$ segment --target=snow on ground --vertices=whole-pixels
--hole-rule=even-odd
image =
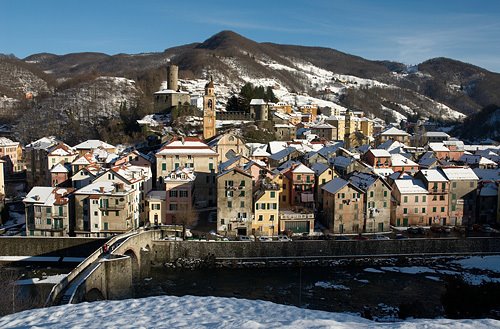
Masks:
[[[397,122],[401,122],[402,120],[407,121],[407,117],[399,112],[396,111],[387,107],[382,105],[381,107],[383,111],[386,111],[390,113],[395,118]]]
[[[41,278],[34,278],[18,280],[16,283],[19,285],[41,284],[57,284],[67,276],[67,274],[57,274],[59,275],[44,276]]]
[[[325,289],[344,290],[350,290],[350,288],[344,285],[338,284],[332,283],[334,282],[319,281],[315,283],[315,287],[317,287]]]
[[[292,328],[296,329],[307,328],[385,328],[389,329],[400,328],[410,329],[415,328],[443,328],[466,329],[500,328],[500,321],[490,319],[464,320],[436,319],[424,319],[390,323],[378,323],[351,314],[333,313],[304,309],[261,301],[230,298],[185,296],[181,297],[162,296],[140,299],[74,304],[42,309],[29,310],[0,318],[0,328],[63,328],[74,327],[90,329],[95,328],[247,328]]]
[[[471,256],[454,260],[450,262],[445,266],[434,266],[430,267],[424,266],[414,266],[400,267],[396,266],[380,267],[380,269],[370,268],[365,268],[363,271],[373,273],[395,272],[414,275],[417,274],[434,274],[425,276],[427,278],[436,281],[442,280],[440,276],[456,276],[460,277],[466,282],[471,285],[478,285],[489,282],[500,283],[500,277],[496,274],[500,274],[500,256]]]
[[[493,271],[493,272],[500,273],[500,256],[483,256],[485,257],[473,256],[475,257],[470,257],[458,260],[452,263],[457,264],[463,268],[472,269],[477,269]]]

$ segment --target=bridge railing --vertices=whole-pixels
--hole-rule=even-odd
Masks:
[[[64,278],[60,282],[53,286],[49,295],[46,300],[45,307],[52,306],[57,298],[69,285],[77,276],[100,257],[103,252],[100,247],[84,260],[76,267]],[[119,235],[117,235],[108,240],[107,244],[111,246],[120,239],[124,237],[130,236],[139,233],[136,231],[132,231]]]

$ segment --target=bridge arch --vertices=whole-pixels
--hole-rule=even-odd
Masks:
[[[92,289],[85,293],[84,300],[84,301],[88,302],[92,302],[96,301],[105,300],[105,298],[102,292],[97,288],[92,288]]]
[[[128,251],[125,251],[124,255],[129,256],[131,260],[132,272],[132,276],[133,282],[136,282],[140,277],[140,269],[139,264],[140,266],[139,260],[134,250],[130,249],[126,250]]]

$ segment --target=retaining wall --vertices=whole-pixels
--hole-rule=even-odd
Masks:
[[[217,260],[234,259],[284,259],[352,257],[376,256],[409,255],[417,256],[423,255],[474,254],[489,254],[500,253],[500,238],[469,238],[465,239],[424,239],[390,240],[344,241],[303,241],[281,242],[236,242],[170,241],[153,241],[151,260],[157,263],[171,262],[179,258],[198,259],[213,257]]]
[[[87,238],[65,237],[0,237],[0,256],[47,256],[70,257],[87,257],[102,246],[109,238]]]

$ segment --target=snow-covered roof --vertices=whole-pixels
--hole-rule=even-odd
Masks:
[[[443,143],[439,142],[432,142],[434,143],[429,143],[429,147],[432,151],[437,152],[448,152],[450,151]]]
[[[402,194],[425,194],[428,192],[424,184],[421,180],[412,178],[411,176],[405,176],[405,178],[395,180],[394,182],[397,188],[400,192]]]
[[[437,137],[448,138],[451,136],[447,134],[448,133],[437,131],[428,131],[430,132],[426,132],[425,135],[427,137]]]
[[[117,191],[116,184],[110,181],[101,181],[99,182],[94,182],[88,185],[77,190],[74,194],[85,194],[98,195],[121,194],[127,194],[132,188],[124,184],[124,191]],[[102,187],[102,192],[101,190]]]
[[[269,142],[269,150],[271,154],[274,154],[284,149],[288,146],[287,143],[288,142],[280,141],[273,141]]]
[[[250,101],[250,105],[263,105],[268,104],[262,99],[253,99]]]
[[[189,181],[193,182],[196,178],[196,174],[194,173],[193,169],[189,168],[177,168],[176,170],[165,176],[164,180],[166,181],[164,182],[175,181]]]
[[[217,155],[217,153],[211,149],[208,145],[204,143],[198,138],[193,138],[187,137],[183,139],[177,139],[170,142],[163,146],[157,155],[175,155],[179,154],[204,155]]]
[[[371,149],[367,152],[371,152],[375,157],[391,157],[391,155],[387,150],[379,149]]]
[[[26,148],[31,149],[42,150],[46,150],[51,147],[59,143],[59,141],[53,136],[49,136],[51,137],[43,137],[36,141],[32,142],[26,146]]]
[[[189,94],[188,92],[184,91],[177,91],[170,89],[162,89],[162,90],[155,92],[154,95],[171,94]]]
[[[317,124],[311,127],[311,129],[331,129],[335,128],[334,126],[328,123],[321,123]]]
[[[269,156],[269,159],[277,161],[281,160],[293,153],[297,151],[294,147],[288,147],[276,153]]]
[[[60,163],[59,163],[55,165],[50,169],[51,174],[52,173],[68,173],[69,171],[65,166]]]
[[[88,149],[95,149],[100,148],[109,149],[113,149],[116,147],[115,146],[99,140],[87,140],[87,141],[80,143],[73,147],[78,150],[81,149],[85,150]]]
[[[246,144],[250,149],[250,156],[255,156],[253,157],[260,156],[267,157],[271,155],[269,154],[271,153],[267,152],[267,144],[253,143],[248,143]]]
[[[452,167],[454,168],[443,168],[441,169],[444,174],[447,178],[449,180],[480,180],[471,168]]]
[[[300,165],[293,169],[292,172],[298,174],[312,174],[316,173],[314,171],[303,164],[300,164]]]
[[[392,175],[394,172],[392,168],[373,168],[373,172],[378,175],[384,177],[386,177]]]
[[[325,191],[329,193],[334,194],[347,185],[348,185],[348,181],[338,177],[337,177],[324,184],[321,188]]]
[[[55,196],[53,194],[54,187],[36,186],[30,190],[30,191],[23,200],[24,203],[30,203],[39,204],[45,206],[52,206],[55,200]]]
[[[19,142],[15,142],[11,140],[8,138],[4,137],[0,137],[0,147],[13,146],[18,146],[19,144]]]
[[[391,157],[391,162],[393,167],[396,166],[409,166],[418,167],[418,164],[406,157],[401,154],[392,154]]]
[[[444,182],[448,181],[446,177],[437,169],[421,169],[420,171],[429,183],[430,182]]]
[[[349,181],[355,186],[364,191],[379,179],[379,176],[372,175],[366,173],[356,172],[349,177]]]
[[[402,130],[398,129],[394,127],[392,127],[388,129],[380,133],[382,134],[379,135],[384,136],[398,136],[402,135],[405,136],[409,136],[411,135]]]
[[[334,166],[346,168],[348,166],[354,161],[354,159],[343,156],[337,156],[335,157],[330,159],[330,161]]]
[[[289,129],[295,128],[295,126],[291,124],[274,124],[274,127],[277,128],[291,128]]]
[[[493,161],[487,158],[480,155],[475,155],[463,154],[458,160],[471,165],[474,164],[493,166],[497,166],[496,162]]]

